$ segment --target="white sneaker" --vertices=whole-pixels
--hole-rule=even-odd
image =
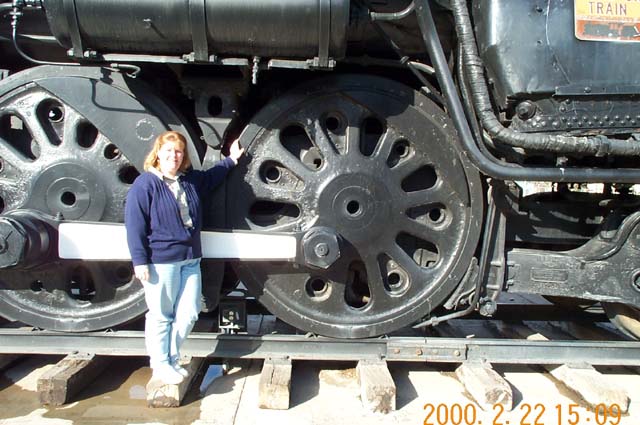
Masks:
[[[178,364],[173,364],[175,365],[172,365],[175,371],[177,372],[184,378],[188,377],[189,373],[187,370]]]
[[[178,372],[169,364],[163,364],[153,369],[153,377],[158,379],[167,384],[176,385],[181,383],[185,378]]]

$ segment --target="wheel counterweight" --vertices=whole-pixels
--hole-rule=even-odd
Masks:
[[[374,336],[396,330],[428,314],[441,303],[460,281],[467,269],[477,244],[482,214],[482,196],[479,176],[461,157],[450,125],[444,113],[423,96],[396,82],[371,76],[339,76],[306,85],[265,106],[240,137],[248,153],[228,182],[228,213],[234,228],[275,231],[305,231],[322,228],[328,239],[304,247],[306,255],[315,259],[303,266],[280,262],[236,264],[240,278],[275,315],[301,329],[329,336],[354,338]],[[336,251],[330,261],[321,261]]]

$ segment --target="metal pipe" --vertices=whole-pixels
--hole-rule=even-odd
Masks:
[[[390,13],[386,13],[370,12],[370,19],[373,21],[390,21],[402,19],[404,18],[413,12],[416,4],[412,1],[406,8],[399,12]]]
[[[19,19],[23,15],[22,10],[26,3],[20,1],[14,0],[10,7],[12,10],[11,14],[12,16],[11,26],[12,30],[12,39],[13,45],[18,54],[26,60],[33,63],[40,65],[54,65],[73,66],[77,66],[80,64],[74,63],[67,63],[43,61],[33,58],[26,54],[19,46],[17,40],[17,30]],[[34,7],[40,7],[34,3]]]
[[[468,124],[441,46],[429,5],[427,0],[416,0],[416,10],[419,26],[430,57],[434,67],[451,116],[464,148],[464,152],[472,163],[482,172],[497,179],[508,180],[538,181],[575,182],[601,182],[640,183],[640,169],[606,169],[586,168],[524,167],[513,164],[500,163],[495,157],[488,157],[483,154],[475,143]]]

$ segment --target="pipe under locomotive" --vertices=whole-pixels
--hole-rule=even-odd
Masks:
[[[103,226],[123,222],[123,202],[154,136],[170,128],[186,134],[194,167],[207,166],[224,152],[226,142],[238,136],[247,153],[221,190],[212,195],[206,211],[206,228],[234,230],[236,234],[292,237],[295,254],[277,259],[269,243],[256,243],[265,255],[216,254],[203,261],[204,293],[211,309],[241,281],[260,303],[279,318],[304,331],[341,338],[375,337],[410,325],[421,327],[473,312],[492,316],[501,292],[536,293],[568,308],[598,305],[629,336],[640,338],[639,196],[635,193],[640,179],[640,82],[634,68],[640,60],[640,6],[629,4],[623,17],[589,16],[584,1],[549,0],[544,6],[529,0],[389,0],[385,1],[347,0],[250,1],[198,0],[123,2],[112,0],[18,0],[0,2],[0,70],[0,316],[43,328],[76,332],[114,327],[142,315],[145,309],[142,287],[135,281],[130,263],[116,255],[97,260],[81,249],[74,259],[61,256],[62,227],[87,222]],[[104,254],[116,231],[90,234],[86,243]]]

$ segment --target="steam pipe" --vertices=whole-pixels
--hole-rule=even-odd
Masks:
[[[390,13],[386,13],[370,12],[370,17],[372,21],[390,21],[399,20],[404,18],[412,13],[415,8],[415,4],[413,0],[406,8],[399,12]]]

